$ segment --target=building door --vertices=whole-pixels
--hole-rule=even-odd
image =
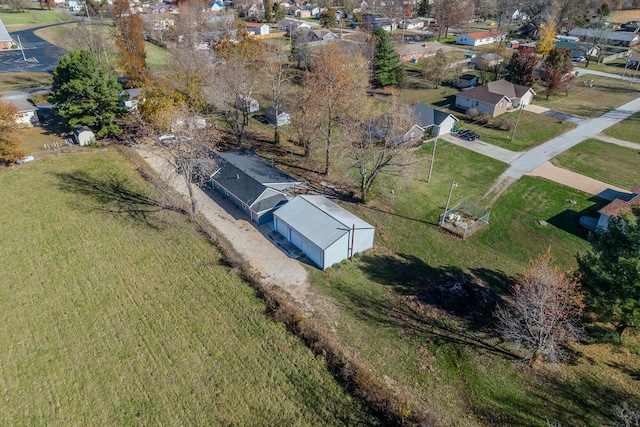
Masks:
[[[301,234],[292,229],[290,235],[290,241],[297,247],[301,249],[302,249],[303,243],[303,238]]]

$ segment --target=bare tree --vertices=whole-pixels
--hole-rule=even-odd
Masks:
[[[156,152],[162,156],[172,168],[167,173],[179,175],[187,189],[189,208],[189,217],[192,222],[196,220],[197,202],[194,185],[199,180],[198,171],[204,168],[211,160],[209,156],[210,152],[220,140],[220,133],[216,127],[206,123],[203,119],[187,109],[182,108],[175,111],[178,118],[172,129],[173,135],[155,142]]]
[[[429,57],[422,60],[421,72],[424,79],[433,83],[435,88],[438,88],[443,82],[457,74],[460,67],[456,63],[456,59],[446,53],[441,49],[439,49],[434,56]]]
[[[22,11],[26,6],[26,0],[6,0],[6,4],[13,9],[17,11]]]
[[[87,22],[82,21],[77,23],[61,26],[60,28],[64,33],[71,46],[72,50],[86,50],[91,52],[102,64],[107,66],[111,70],[113,70],[109,61],[108,53],[114,51],[115,47],[113,41],[106,36],[102,26],[95,26]]]
[[[406,146],[405,135],[414,123],[408,106],[399,105],[394,98],[393,107],[390,111],[372,118],[367,118],[367,112],[370,108],[363,103],[358,109],[355,117],[351,117],[345,130],[346,140],[346,156],[351,160],[357,171],[357,180],[360,190],[362,203],[367,203],[370,190],[381,174],[392,174],[403,170],[409,163],[406,153]]]
[[[308,72],[305,84],[311,93],[315,94],[316,98],[313,108],[317,110],[318,127],[324,136],[325,142],[325,175],[329,174],[331,161],[330,157],[331,147],[341,118],[362,101],[366,93],[369,81],[369,70],[363,57],[359,54],[351,55],[338,43],[334,42],[327,45],[315,55],[310,72]]]
[[[555,16],[554,5],[554,0],[530,0],[520,4],[522,7],[522,12],[526,13],[530,21],[534,28],[534,36],[537,36],[541,24],[548,22]]]
[[[433,7],[435,10],[435,17],[437,22],[440,26],[438,29],[438,41],[442,35],[446,37],[450,28],[458,26],[462,27],[467,25],[468,21],[472,19],[474,15],[474,4],[469,0],[434,0]]]
[[[544,255],[532,261],[530,269],[518,284],[513,287],[511,298],[511,304],[498,306],[495,314],[499,322],[498,328],[503,338],[517,344],[529,352],[527,358],[531,364],[539,361],[558,362],[565,356],[562,346],[582,339],[583,331],[578,325],[578,319],[584,307],[578,281],[560,272],[558,267],[552,267],[553,259],[549,250]]]
[[[293,96],[294,101],[292,106],[291,121],[291,126],[297,138],[297,144],[304,148],[304,157],[309,157],[312,145],[320,139],[321,135],[318,127],[319,119],[316,114],[317,112],[314,106],[315,98],[313,93],[306,88],[303,88]]]
[[[290,72],[288,65],[285,63],[286,57],[282,46],[278,46],[274,50],[264,61],[264,65],[270,93],[276,112],[280,111],[288,96],[290,89],[289,84],[293,76]],[[278,121],[276,118],[274,137],[276,144],[279,140],[278,127],[279,129]]]

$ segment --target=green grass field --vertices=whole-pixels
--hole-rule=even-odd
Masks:
[[[341,310],[334,320],[345,343],[364,357],[377,373],[388,376],[414,399],[414,404],[428,409],[445,425],[523,425],[546,426],[547,420],[557,420],[563,425],[601,426],[608,422],[608,415],[616,400],[626,396],[633,400],[640,399],[640,393],[630,372],[640,370],[640,359],[623,348],[615,351],[599,345],[577,346],[583,356],[560,368],[532,370],[517,364],[519,353],[495,337],[491,314],[493,303],[506,294],[518,275],[526,269],[528,261],[550,248],[562,269],[575,268],[575,254],[588,249],[587,232],[578,225],[580,215],[591,214],[606,203],[590,196],[539,178],[524,177],[491,206],[490,227],[465,241],[437,229],[437,216],[443,211],[452,179],[456,181],[451,204],[465,199],[485,207],[484,193],[504,169],[503,164],[444,142],[439,145],[432,180],[426,184],[431,147],[426,145],[416,153],[421,163],[414,164],[416,171],[408,183],[382,181],[376,190],[376,199],[366,206],[348,205],[350,209],[376,227],[376,247],[353,261],[313,275],[313,281],[324,293],[336,299]],[[448,291],[441,287],[459,282],[471,289],[469,299],[447,304]]]
[[[636,143],[640,142],[640,112],[635,114],[621,122],[605,130],[603,133],[610,136],[620,139]]]
[[[0,19],[3,23],[9,32],[18,31],[50,24],[73,21],[74,19],[63,12],[55,9],[49,10],[46,9],[42,10],[38,7],[31,7],[17,13],[5,5],[0,7]]]
[[[599,180],[623,188],[630,189],[640,184],[640,150],[635,150],[596,140],[589,139],[553,159],[553,163],[559,166]]]
[[[609,78],[589,75],[582,77],[580,76],[576,77],[574,87],[568,96],[561,94],[552,95],[548,101],[543,88],[538,88],[538,95],[534,103],[541,106],[566,113],[588,118],[597,117],[630,101],[636,98],[640,95],[640,88],[636,85],[630,85],[629,82]],[[580,86],[579,82],[587,78],[594,81],[594,86],[590,88],[588,87]]]
[[[155,198],[159,196],[114,149],[89,149],[0,172],[0,229],[0,343],[0,393],[2,400],[1,425],[365,425],[377,422],[362,411],[327,372],[322,360],[317,358],[283,327],[265,317],[265,307],[250,287],[232,273],[214,246],[185,222],[183,216],[167,211],[157,212]]]
[[[33,88],[42,86],[51,85],[52,81],[52,75],[45,73],[2,73],[0,76],[0,92],[29,88]]]
[[[456,116],[462,119],[458,123],[458,128],[463,129],[471,129],[480,134],[481,140],[513,151],[524,151],[549,140],[573,128],[573,124],[542,115],[526,111],[522,111],[516,128],[515,125],[519,111],[512,111],[491,119],[490,124],[499,120],[504,120],[510,123],[513,129],[509,130],[501,130],[469,121],[466,117],[463,112],[453,112]]]

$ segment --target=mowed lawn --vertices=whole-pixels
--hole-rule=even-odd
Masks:
[[[438,147],[431,182],[426,183],[432,146],[426,145],[416,152],[415,172],[412,176],[397,177],[393,185],[384,180],[375,188],[376,197],[366,206],[351,204],[345,206],[376,227],[376,247],[355,259],[323,272],[313,272],[313,281],[323,293],[337,300],[340,311],[331,317],[345,343],[360,354],[378,375],[388,377],[412,398],[412,405],[425,408],[445,426],[515,425],[548,426],[547,421],[556,421],[563,425],[601,426],[607,423],[616,400],[638,401],[640,396],[634,376],[628,373],[640,370],[640,359],[625,348],[613,349],[598,344],[575,347],[582,356],[561,367],[530,369],[518,362],[523,353],[498,339],[492,314],[496,302],[508,294],[510,287],[527,268],[528,262],[550,248],[562,270],[575,268],[575,254],[588,250],[587,232],[578,225],[579,216],[594,212],[604,204],[590,196],[539,178],[524,177],[493,203],[484,196],[506,165],[443,141]],[[490,226],[465,241],[437,228],[437,216],[443,212],[453,179],[457,185],[452,190],[451,205],[466,200],[490,210]]]
[[[249,286],[232,273],[214,246],[184,221],[183,216],[168,211],[156,212],[154,198],[159,196],[114,149],[92,149],[40,161],[0,172],[0,319],[0,425],[307,425],[376,424],[341,388],[318,359],[282,326],[265,317],[265,307]]]
[[[73,21],[76,19],[69,16],[60,10],[52,9],[40,9],[38,6],[25,9],[21,12],[17,12],[5,6],[0,6],[0,18],[9,32],[18,31],[50,24]]]
[[[640,150],[631,149],[593,139],[589,139],[554,158],[552,162],[559,166],[622,188],[630,189],[640,184]]]
[[[603,133],[609,136],[632,142],[640,143],[640,112],[637,112],[628,118],[605,130]]]
[[[576,77],[573,88],[566,97],[564,93],[554,94],[547,100],[544,88],[537,88],[538,95],[534,103],[540,106],[570,114],[588,118],[597,117],[630,101],[640,96],[640,88],[636,85],[630,85],[628,81],[590,75]],[[593,80],[594,87],[581,86],[580,82],[586,80]]]

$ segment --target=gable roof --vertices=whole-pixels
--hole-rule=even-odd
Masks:
[[[640,195],[636,195],[628,201],[620,200],[622,199],[617,198],[599,210],[598,212],[612,217],[619,217],[625,213],[630,211],[634,205],[640,205]]]
[[[19,113],[25,112],[36,111],[38,108],[33,102],[27,99],[24,99],[19,98],[15,99],[8,99],[5,101],[13,105],[17,108]]]
[[[274,117],[284,115],[288,115],[288,113],[282,110],[276,110],[274,106],[269,106],[265,111],[265,115],[270,115]]]
[[[12,39],[2,21],[0,19],[0,42],[10,42],[13,40]]]
[[[637,34],[633,32],[615,31],[608,31],[597,29],[575,28],[568,32],[570,36],[587,37],[599,38],[603,38],[616,41],[627,42],[632,42],[638,38]]]
[[[374,227],[335,203],[323,196],[315,195],[298,196],[275,211],[275,215],[281,219],[321,249],[325,249],[351,230],[354,225],[356,229],[373,229]]]
[[[424,104],[415,104],[410,107],[415,120],[415,124],[419,126],[424,129],[430,126],[435,125],[441,125],[450,115],[455,121],[459,121],[456,117],[451,114],[440,111],[433,108]]]
[[[457,94],[478,101],[495,105],[501,101],[505,97],[509,100],[516,97],[520,98],[530,90],[534,95],[535,93],[533,89],[523,86],[514,84],[505,80],[500,80],[483,85],[464,89]]]
[[[301,182],[282,171],[276,168],[261,158],[252,149],[246,148],[223,153],[217,153],[219,157],[223,159],[227,162],[232,165],[245,175],[261,185],[268,186],[271,184],[289,184],[293,186],[301,184]]]
[[[472,32],[465,34],[468,36],[476,40],[488,38],[501,36],[505,36],[505,33],[501,31],[495,30],[490,30],[492,31],[476,32]]]
[[[248,28],[251,28],[258,29],[268,24],[259,23],[245,22],[245,26]]]

